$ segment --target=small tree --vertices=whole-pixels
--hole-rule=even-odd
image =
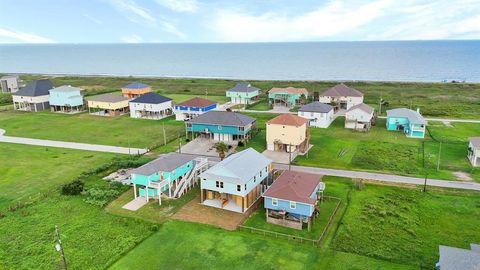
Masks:
[[[222,161],[225,158],[226,154],[228,151],[228,146],[223,142],[219,142],[215,143],[214,147],[220,158]]]

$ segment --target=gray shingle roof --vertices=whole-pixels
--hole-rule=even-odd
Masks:
[[[249,92],[260,91],[260,89],[252,86],[251,84],[245,83],[237,83],[234,87],[229,89],[228,91],[233,92]]]
[[[209,169],[200,175],[200,178],[205,178],[212,181],[223,181],[236,184],[245,184],[257,174],[271,163],[272,161],[252,148],[245,149],[246,150],[233,154]]]
[[[473,249],[471,250],[452,247],[446,246],[439,246],[440,259],[439,260],[441,270],[476,270],[480,269],[480,252]]]
[[[252,123],[256,120],[255,118],[238,113],[225,111],[209,111],[194,118],[188,121],[189,123],[200,124],[207,124],[227,126],[238,126],[242,127]]]
[[[348,112],[352,111],[356,109],[359,109],[369,114],[373,113],[374,111],[374,109],[368,105],[364,103],[360,103],[362,104],[358,104],[354,106],[353,106],[349,109],[346,111]]]
[[[349,87],[342,83],[335,86],[322,93],[320,96],[326,96],[341,97],[345,96],[356,97],[361,97],[365,96],[359,91],[353,88]]]
[[[107,93],[108,94],[104,94],[90,97],[90,98],[87,99],[91,101],[104,102],[108,102],[113,103],[129,100],[129,98],[123,96]]]
[[[401,117],[406,118],[412,123],[417,124],[421,124],[426,125],[427,123],[426,121],[421,114],[416,111],[411,110],[406,108],[396,108],[398,109],[387,110],[387,117]]]
[[[317,101],[302,106],[299,110],[299,111],[306,112],[314,112],[325,113],[329,112],[334,109],[333,108],[331,105],[322,103]]]
[[[151,93],[147,93],[140,96],[129,102],[134,103],[141,103],[154,104],[158,104],[166,102],[173,100],[169,98],[158,94],[153,92],[149,92]]]
[[[48,91],[53,92],[81,92],[82,90],[82,89],[75,87],[73,87],[69,85],[61,85],[63,86],[53,88]]]
[[[479,148],[480,150],[480,137],[470,137],[470,139],[469,137],[470,141],[475,148]]]
[[[170,172],[183,165],[186,164],[195,158],[195,156],[191,155],[182,154],[174,152],[171,152],[156,159],[132,171],[132,174],[136,174],[140,175],[149,176],[155,173],[160,172]]]
[[[49,90],[53,88],[54,88],[53,83],[48,79],[39,79],[41,80],[36,80],[32,82],[26,86],[22,88],[12,95],[19,96],[33,96],[31,97],[49,95]]]

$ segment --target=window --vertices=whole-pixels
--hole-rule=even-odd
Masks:
[[[223,188],[223,182],[219,181],[216,181],[216,187],[219,188]]]
[[[241,185],[237,185],[237,191],[239,191],[240,193],[241,189]]]
[[[259,176],[262,177],[262,171],[260,171]]]
[[[290,201],[290,208],[292,209],[296,209],[296,202]]]
[[[192,123],[188,123],[186,124],[187,128],[191,128],[192,127]]]
[[[272,198],[272,206],[278,206],[278,199],[274,198]]]
[[[244,131],[244,127],[238,127],[238,131]]]
[[[247,189],[247,185],[245,183],[244,187],[246,191]]]
[[[313,111],[312,113],[311,111],[310,116],[313,117],[314,115]]]
[[[256,182],[256,176],[254,176],[253,180],[254,178],[254,182]]]
[[[218,127],[218,130],[222,130],[222,126],[220,124]]]

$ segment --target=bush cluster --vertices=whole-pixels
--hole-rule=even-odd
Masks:
[[[61,186],[61,194],[66,195],[79,195],[84,189],[84,182],[78,179],[75,180],[69,183],[65,184]]]

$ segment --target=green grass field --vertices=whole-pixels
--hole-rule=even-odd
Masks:
[[[347,84],[365,93],[365,102],[377,108],[381,97],[389,103],[389,108],[403,107],[414,108],[419,107],[425,116],[451,118],[479,119],[478,113],[480,109],[480,84],[418,83],[384,82],[349,82]],[[166,95],[173,94],[204,95],[206,90],[212,96],[224,96],[227,90],[235,85],[235,81],[210,79],[146,78],[122,77],[89,77],[57,76],[52,79],[55,85],[72,85],[86,89],[87,95],[116,91],[125,85],[133,81],[139,81],[151,85],[154,90]],[[305,87],[311,92],[322,92],[338,83],[336,82],[292,81],[248,81],[253,85],[262,89],[262,96],[265,97],[265,93],[273,87]],[[46,76],[34,75],[25,75],[21,78],[27,82]]]
[[[477,221],[471,219],[480,216],[480,198],[476,192],[461,192],[457,194],[452,191],[442,191],[422,193],[419,189],[412,190],[403,188],[368,185],[361,191],[356,191],[351,194],[350,203],[333,241],[333,247],[337,250],[387,260],[393,262],[426,267],[431,270],[438,259],[438,245],[448,245],[466,248],[469,243],[476,243],[480,241]]]
[[[15,144],[0,143],[0,175],[1,179],[0,184],[0,211],[12,204],[18,201],[38,196],[39,193],[48,191],[79,176],[85,170],[99,166],[110,161],[116,154],[91,152],[85,151],[56,148],[49,148],[37,146],[31,146]]]
[[[150,148],[155,145],[159,145],[163,144],[163,125],[165,126],[167,142],[177,138],[178,135],[184,136],[184,123],[180,121],[175,121],[174,116],[157,121],[142,119],[133,119],[128,116],[112,117],[93,116],[86,113],[71,115],[59,114],[48,112],[35,113],[13,112],[0,112],[0,127],[6,130],[6,135],[15,136],[76,142],[122,146],[127,147]]]

